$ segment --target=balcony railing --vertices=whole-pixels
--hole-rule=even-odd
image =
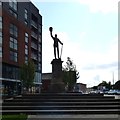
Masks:
[[[32,42],[31,45],[31,47],[37,50],[37,45],[36,44]]]
[[[35,23],[32,19],[31,21],[31,25],[37,29],[37,23]]]
[[[31,36],[35,38],[36,40],[37,38],[37,34],[36,33],[32,31],[31,34]]]
[[[37,54],[36,56],[33,52],[31,55],[31,57],[32,59],[37,60]]]

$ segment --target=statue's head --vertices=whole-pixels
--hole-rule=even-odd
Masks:
[[[57,34],[55,34],[56,39],[57,38]]]

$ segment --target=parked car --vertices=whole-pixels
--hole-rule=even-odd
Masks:
[[[117,95],[120,95],[120,90],[117,90]]]
[[[95,91],[90,91],[89,94],[97,94],[97,92]]]
[[[100,90],[92,90],[94,91],[90,91],[89,94],[102,94],[104,93]]]
[[[109,90],[108,91],[104,91],[104,94],[108,94]]]
[[[112,94],[113,95],[118,94],[118,90],[110,90],[106,93],[108,94]]]

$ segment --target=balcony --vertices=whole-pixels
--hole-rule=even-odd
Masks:
[[[36,50],[37,50],[37,45],[36,44],[32,42],[31,45],[32,48]]]
[[[31,57],[32,59],[37,60],[37,55],[33,53],[32,52]]]
[[[32,20],[31,21],[31,25],[35,28],[37,29],[37,23]]]
[[[32,37],[36,39],[38,38],[36,37],[38,37],[36,33],[32,31],[31,34]]]

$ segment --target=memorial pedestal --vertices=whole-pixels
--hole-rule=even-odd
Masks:
[[[65,87],[63,82],[62,73],[62,63],[64,62],[60,60],[62,59],[53,59],[52,63],[51,61],[52,67],[52,78],[49,91],[55,93],[60,93],[65,91]]]

